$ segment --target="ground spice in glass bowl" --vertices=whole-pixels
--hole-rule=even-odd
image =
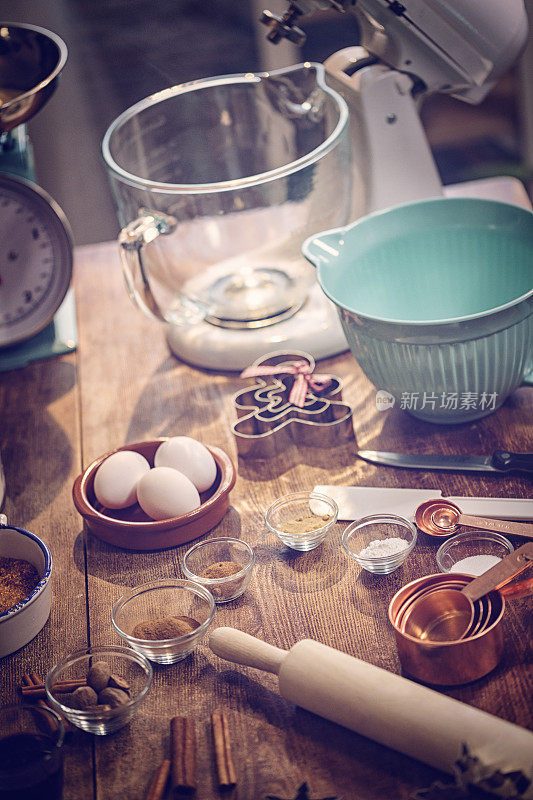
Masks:
[[[266,510],[265,521],[268,528],[275,535],[287,546],[294,550],[305,552],[315,549],[324,541],[337,520],[338,514],[338,507],[334,500],[329,497],[318,492],[305,490],[280,497]]]
[[[226,578],[239,572],[243,569],[242,565],[232,561],[221,561],[210,565],[201,571],[200,577],[211,579],[217,579]]]
[[[210,592],[197,583],[182,579],[168,578],[153,581],[130,589],[118,599],[113,607],[111,616],[112,624],[117,632],[127,644],[153,662],[161,664],[173,664],[187,657],[195,648],[205,635],[214,615],[215,607],[214,599]]]
[[[247,543],[242,540],[230,537],[217,537],[197,543],[185,553],[182,562],[182,568],[185,575],[191,580],[201,584],[211,593],[216,603],[225,603],[236,599],[244,593],[249,584],[255,559],[253,550]]]
[[[41,580],[38,572],[34,565],[27,561],[22,559],[5,557],[0,557],[0,614],[10,609],[29,595]]]
[[[280,526],[280,530],[288,534],[300,534],[313,532],[327,523],[333,518],[333,514],[323,514],[321,515],[315,515],[299,516],[289,520],[284,521]]]
[[[196,620],[184,615],[172,617],[163,617],[144,621],[137,623],[133,629],[132,634],[135,638],[146,640],[164,640],[184,636],[190,633],[194,630],[199,627],[200,623]]]

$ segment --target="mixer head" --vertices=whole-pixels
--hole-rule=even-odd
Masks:
[[[484,0],[480,3],[468,0],[356,0],[288,0],[289,8],[282,17],[264,11],[261,21],[269,27],[268,39],[276,44],[282,37],[299,44],[305,42],[305,34],[294,25],[300,18],[318,10],[335,9],[339,12],[356,15],[360,28],[360,40],[353,43],[363,45],[370,54],[393,69],[408,73],[427,93],[444,92],[471,103],[479,103],[516,59],[526,43],[528,31],[528,19],[523,0]]]
[[[4,134],[28,120],[44,106],[55,90],[58,78],[67,58],[67,46],[56,34],[39,27],[25,24],[0,22],[0,135]]]

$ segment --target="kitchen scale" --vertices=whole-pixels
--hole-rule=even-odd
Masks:
[[[73,295],[69,290],[72,273],[73,250],[72,237],[67,219],[58,205],[44,190],[34,183],[33,155],[25,123],[37,113],[52,95],[67,57],[67,46],[56,34],[32,25],[0,23],[0,372],[21,366],[33,361],[75,349],[77,338]]]

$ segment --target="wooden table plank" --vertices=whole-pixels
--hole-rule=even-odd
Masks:
[[[127,443],[164,435],[188,435],[225,450],[236,462],[239,474],[228,514],[211,534],[240,536],[254,547],[257,560],[250,588],[241,599],[216,609],[215,625],[233,625],[285,649],[301,638],[312,637],[394,672],[400,671],[393,635],[387,619],[387,604],[396,590],[413,578],[435,571],[435,543],[423,535],[408,562],[390,576],[369,576],[345,556],[339,544],[343,526],[338,522],[326,544],[308,554],[294,555],[265,531],[264,510],[278,495],[319,484],[431,487],[446,493],[530,497],[532,483],[524,476],[485,476],[404,471],[373,466],[354,458],[355,443],[324,450],[291,446],[274,458],[262,462],[239,459],[230,426],[235,417],[232,396],[244,383],[236,376],[189,368],[169,355],[161,326],[137,312],[126,295],[114,243],[77,248],[75,281],[80,334],[78,354],[14,374],[17,388],[12,396],[6,376],[0,385],[0,409],[6,409],[17,436],[3,432],[2,453],[7,443],[14,458],[18,442],[24,442],[28,414],[44,416],[32,470],[40,476],[27,516],[28,524],[43,520],[39,506],[46,497],[46,447],[56,442],[48,477],[56,488],[46,512],[69,536],[55,532],[64,574],[86,556],[87,608],[90,642],[119,642],[109,622],[112,604],[126,588],[157,577],[180,576],[180,560],[189,545],[158,552],[123,551],[82,532],[81,520],[73,511],[69,492],[77,470],[103,453]],[[440,776],[433,770],[293,706],[278,696],[274,676],[235,666],[216,658],[204,643],[183,663],[154,669],[154,683],[147,701],[130,725],[109,737],[77,736],[67,766],[75,775],[80,754],[94,746],[96,800],[140,799],[157,763],[169,753],[169,718],[177,714],[195,717],[198,737],[198,800],[217,798],[209,717],[218,706],[228,713],[239,785],[231,800],[261,800],[267,793],[289,798],[306,779],[315,798],[342,793],[344,798],[408,797]],[[343,399],[354,407],[354,424],[359,447],[384,450],[487,453],[502,445],[519,450],[531,449],[532,389],[519,389],[497,413],[475,423],[447,428],[417,421],[401,410],[376,411],[374,390],[349,354],[320,363],[320,371],[337,374],[344,381]],[[451,696],[525,726],[533,726],[526,666],[528,657],[527,598],[510,603],[504,619],[506,650],[501,665],[489,676],[469,686],[445,690]],[[82,633],[81,616],[73,619],[73,604],[85,609],[85,596],[77,598],[84,576],[76,570],[73,585],[54,605],[55,622],[39,636],[47,647],[58,653],[72,634],[76,641]],[[43,396],[35,394],[40,380],[50,393],[64,365],[70,365],[70,390],[60,394],[64,401],[43,406]],[[7,661],[9,680],[37,644],[33,643]],[[21,454],[12,471],[23,492],[24,459]],[[13,521],[26,504],[20,498],[6,509]],[[70,777],[64,800],[83,797]],[[22,403],[25,385],[31,389],[32,401]],[[69,428],[61,442],[56,427]],[[92,797],[92,777],[83,790]],[[45,425],[52,412],[54,424]]]
[[[23,674],[34,668],[43,679],[48,670],[69,651],[86,645],[87,635],[84,538],[80,531],[79,519],[71,500],[72,483],[81,466],[79,423],[79,397],[76,373],[76,356],[72,354],[11,371],[0,376],[0,449],[6,475],[6,497],[4,511],[10,523],[34,532],[50,547],[53,561],[52,598],[51,616],[41,632],[25,647],[1,660],[1,703],[16,702],[20,699],[17,690]],[[87,800],[93,797],[93,742],[89,736],[76,732],[69,736],[66,759],[65,795]]]

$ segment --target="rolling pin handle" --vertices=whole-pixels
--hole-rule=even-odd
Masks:
[[[220,657],[238,664],[249,666],[279,675],[281,666],[288,652],[262,641],[242,631],[229,627],[222,627],[213,631],[210,637],[209,644],[212,651]]]

